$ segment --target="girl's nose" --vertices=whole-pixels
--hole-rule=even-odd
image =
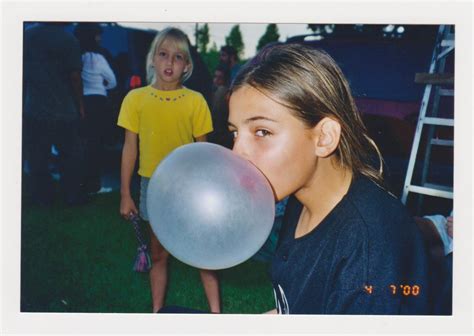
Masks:
[[[236,138],[234,140],[234,144],[232,150],[233,152],[243,158],[248,160],[248,154],[244,141],[241,136],[236,136]]]

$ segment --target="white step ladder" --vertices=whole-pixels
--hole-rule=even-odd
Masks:
[[[441,87],[454,84],[454,78],[453,74],[444,73],[446,60],[448,56],[453,54],[454,48],[454,34],[450,25],[440,25],[433,54],[429,70],[429,73],[418,73],[415,77],[415,82],[426,84],[422,101],[417,125],[407,170],[401,201],[406,204],[409,192],[420,194],[420,203],[423,195],[453,199],[453,187],[440,185],[427,182],[432,146],[454,146],[453,140],[439,139],[434,137],[436,126],[445,126],[454,127],[454,119],[439,118],[438,114],[440,99],[447,96],[454,97],[454,90]],[[425,125],[427,125],[427,141],[424,156],[422,173],[420,186],[413,184],[413,175],[417,156],[423,130]],[[431,114],[427,117],[427,111],[430,100],[432,97]],[[430,94],[434,87],[434,95]]]

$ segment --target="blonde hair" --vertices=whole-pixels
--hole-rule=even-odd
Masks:
[[[351,170],[355,176],[359,174],[365,175],[379,185],[384,186],[382,174],[383,160],[379,151],[373,140],[369,137],[367,131],[353,99],[348,82],[334,60],[326,53],[304,45],[295,44],[273,46],[260,52],[239,72],[230,89],[230,94],[241,87],[248,85],[258,90],[273,100],[293,111],[295,116],[304,122],[307,127],[312,128],[325,117],[335,120],[341,125],[341,134],[336,156],[340,165]],[[372,164],[374,153],[380,164],[378,169],[374,168]]]
[[[153,60],[157,47],[158,49],[165,40],[170,40],[174,42],[179,51],[183,53],[188,64],[188,69],[185,73],[184,71],[181,81],[182,82],[186,81],[191,76],[193,69],[193,63],[190,51],[190,43],[188,38],[186,34],[179,29],[172,27],[168,27],[157,34],[151,44],[146,60],[146,70],[147,80],[148,84],[153,84],[156,80],[156,75],[155,70],[153,64]]]

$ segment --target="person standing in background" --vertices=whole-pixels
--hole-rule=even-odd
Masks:
[[[431,276],[433,291],[436,295],[433,295],[432,302],[434,309],[434,314],[439,315],[452,315],[452,309],[453,275],[453,210],[447,217],[441,214],[432,215],[420,217],[415,217],[415,221],[422,232],[428,247],[431,267]]]
[[[230,72],[230,81],[232,82],[233,80],[236,76],[241,67],[238,57],[237,52],[234,47],[226,45],[226,46],[221,47],[219,59],[220,63],[225,64],[228,68]]]
[[[230,74],[227,66],[223,64],[219,64],[214,72],[213,85],[213,92],[211,104],[211,108],[214,130],[209,136],[209,142],[215,143],[223,146],[229,149],[231,149],[233,145],[233,140],[232,135],[228,130],[227,122],[228,118],[228,110],[227,93],[229,86],[229,78]]]
[[[80,43],[83,65],[82,74],[85,113],[84,128],[84,135],[86,139],[86,163],[84,185],[85,192],[92,193],[97,192],[101,190],[101,176],[103,168],[103,161],[104,131],[108,129],[107,124],[109,109],[109,105],[107,95],[107,91],[116,87],[116,77],[105,57],[101,54],[100,39],[102,31],[99,25],[94,23],[80,23],[75,30],[75,34]]]
[[[78,136],[80,119],[85,117],[82,94],[81,65],[81,56],[78,42],[74,36],[64,31],[64,23],[54,22],[37,25],[24,31],[24,90],[23,121],[24,125],[23,140],[26,158],[28,161],[31,173],[33,202],[42,205],[50,205],[54,199],[54,187],[49,167],[53,144],[59,152],[60,160],[60,183],[65,202],[69,205],[76,205],[86,203],[87,197],[80,192],[79,163],[82,159],[82,151],[78,144]]]

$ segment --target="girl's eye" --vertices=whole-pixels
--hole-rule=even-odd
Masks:
[[[228,131],[231,133],[233,139],[235,140],[237,137],[237,131],[233,130]]]
[[[158,51],[158,56],[162,57],[166,56],[166,53],[164,51],[160,51],[159,53]]]
[[[179,54],[177,56],[176,54],[176,59],[180,61],[184,60],[184,56]]]
[[[256,131],[255,135],[259,137],[264,137],[272,134],[268,131],[264,129],[260,129]]]

